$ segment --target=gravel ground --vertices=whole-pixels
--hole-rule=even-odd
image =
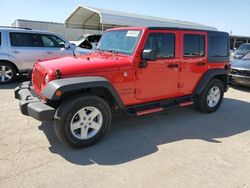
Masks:
[[[14,99],[13,89],[17,84],[10,85],[0,86],[0,167],[0,187],[102,187],[116,187],[137,187],[195,187],[199,188],[206,187],[250,187],[250,89],[240,87],[232,88],[225,94],[225,98],[221,108],[214,114],[202,114],[189,107],[141,117],[128,117],[124,115],[114,115],[112,127],[108,135],[96,145],[85,149],[77,150],[68,148],[61,144],[56,137],[51,123],[41,123],[33,119],[19,114],[18,101]]]

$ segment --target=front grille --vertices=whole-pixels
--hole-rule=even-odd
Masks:
[[[42,99],[37,93],[33,87],[32,88],[31,86],[30,91],[33,97],[35,97],[41,100]]]
[[[32,78],[32,83],[35,89],[36,89],[40,90],[41,89],[43,74],[42,76],[42,72],[40,72],[36,67],[33,69]]]
[[[250,70],[243,70],[235,69],[231,69],[230,72],[230,74],[235,75],[247,76],[250,77]]]

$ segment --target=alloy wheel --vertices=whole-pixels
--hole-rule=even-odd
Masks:
[[[103,116],[101,112],[96,108],[91,106],[89,106],[81,109],[75,113],[71,121],[71,125],[70,126],[71,132],[77,139],[84,140],[89,139],[93,137],[98,133],[102,126],[103,122]]]
[[[2,65],[0,67],[0,80],[2,83],[7,82],[11,80],[13,76],[13,72],[8,66]]]

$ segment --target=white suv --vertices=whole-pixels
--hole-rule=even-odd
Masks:
[[[57,58],[67,56],[74,56],[75,45],[70,44],[67,40],[56,34],[51,32],[42,31],[27,29],[16,28],[0,27],[0,84],[9,83],[16,79],[17,74],[27,73],[31,68],[32,70],[33,65],[37,60]]]

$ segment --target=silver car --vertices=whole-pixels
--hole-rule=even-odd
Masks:
[[[231,83],[234,84],[238,84],[243,85],[250,86],[250,52],[249,52],[239,60],[231,63],[231,67],[229,77]]]
[[[27,73],[31,68],[32,70],[33,65],[37,60],[57,58],[67,56],[74,56],[74,50],[76,46],[69,43],[67,40],[56,34],[51,32],[42,31],[27,29],[13,28],[1,27],[0,30],[0,84],[9,83],[15,80],[15,79],[18,74]]]

